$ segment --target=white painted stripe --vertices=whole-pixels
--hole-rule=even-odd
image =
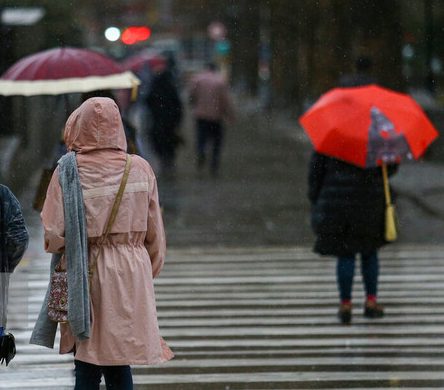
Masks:
[[[314,381],[318,384],[325,382],[343,382],[347,381],[363,384],[366,382],[385,381],[391,383],[390,388],[394,388],[398,382],[407,380],[428,381],[432,380],[437,381],[444,380],[444,373],[433,371],[412,372],[406,371],[379,371],[376,376],[374,372],[354,372],[337,370],[333,372],[287,372],[269,372],[265,373],[261,372],[249,373],[224,373],[198,374],[134,375],[134,384],[138,385],[149,384],[155,385],[180,384],[213,384],[219,386],[228,383],[248,384],[277,382],[278,383],[294,383],[296,387],[299,382]],[[19,388],[23,389],[30,388],[57,388],[61,390],[73,385],[73,378],[65,377],[56,374],[57,370],[52,370],[52,375],[44,378],[32,378],[24,377],[18,381],[14,382],[7,381],[6,383],[2,380],[0,383],[0,388],[11,389]]]
[[[356,346],[363,347],[373,347],[381,345],[394,347],[409,346],[437,346],[444,347],[444,340],[441,336],[437,337],[421,337],[415,338],[409,337],[389,338],[372,338],[370,333],[367,336],[341,339],[335,336],[331,338],[298,339],[281,337],[280,339],[255,338],[235,339],[204,339],[172,340],[166,339],[174,351],[174,347],[189,348],[240,348],[238,347],[248,348],[260,346],[273,348],[282,347],[342,347],[348,350]]]
[[[163,272],[155,284],[161,333],[176,353],[176,359],[163,365],[154,367],[134,366],[136,387],[200,389],[236,388],[263,389],[275,382],[274,390],[290,387],[337,388],[339,382],[348,388],[389,390],[405,380],[410,387],[415,380],[416,389],[428,390],[444,382],[443,358],[444,279],[443,250],[415,258],[416,251],[410,254],[403,248],[398,259],[382,260],[380,291],[381,302],[386,305],[386,316],[379,320],[369,320],[362,317],[363,292],[359,285],[361,279],[357,270],[353,324],[348,327],[339,325],[336,318],[337,296],[334,273],[334,262],[321,260],[307,250],[269,250],[259,254],[260,260],[255,259],[255,249],[215,251],[207,250],[198,255],[171,250]],[[30,281],[21,279],[13,288],[10,301],[18,307],[26,307],[29,314],[15,319],[23,321],[24,329],[16,330],[18,354],[6,371],[0,365],[1,389],[72,389],[72,355],[58,356],[58,345],[52,350],[27,344],[47,283],[48,263],[40,267],[43,257],[31,262],[39,266],[32,269]],[[293,261],[293,253],[297,253],[301,260]],[[378,372],[377,365],[383,365],[385,369]],[[46,378],[59,378],[53,382]]]
[[[216,373],[208,374],[199,374],[179,375],[175,374],[161,375],[134,375],[134,384],[141,384],[145,383],[156,384],[172,384],[176,383],[191,384],[201,384],[212,383],[216,384],[233,383],[250,383],[291,382],[297,384],[298,382],[315,381],[319,384],[320,382],[345,381],[356,382],[371,381],[371,382],[383,380],[393,382],[394,386],[399,380],[444,380],[444,372],[429,371],[415,372],[390,371],[384,372],[379,371],[376,376],[374,372],[354,372],[346,371],[324,372],[283,372],[271,373],[264,373],[260,372],[250,373],[236,373],[220,374]]]

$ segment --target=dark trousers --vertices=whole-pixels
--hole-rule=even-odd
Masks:
[[[99,390],[102,374],[105,377],[106,389],[123,390],[133,390],[133,381],[130,366],[99,366],[77,360],[75,360],[75,386],[74,390]]]
[[[202,168],[206,160],[206,151],[209,144],[212,143],[212,154],[210,167],[212,172],[217,173],[219,169],[220,161],[220,156],[223,138],[223,127],[221,121],[212,121],[201,119],[196,120],[197,136],[197,148],[198,168]]]
[[[355,270],[355,258],[354,254],[349,256],[344,256],[338,257],[337,266],[337,280],[341,302],[343,300],[351,300],[352,296],[352,289]],[[377,290],[379,271],[379,262],[376,250],[369,253],[361,253],[361,274],[362,276],[366,294],[376,296],[377,294]]]

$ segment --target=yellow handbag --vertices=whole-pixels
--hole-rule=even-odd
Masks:
[[[389,242],[395,241],[397,238],[397,231],[396,222],[395,207],[391,201],[391,196],[390,191],[387,171],[387,167],[385,163],[383,163],[382,168],[385,198],[386,203],[385,218],[385,240]]]

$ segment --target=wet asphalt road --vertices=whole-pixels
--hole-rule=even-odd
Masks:
[[[311,147],[308,139],[298,125],[296,119],[290,120],[277,115],[271,120],[264,113],[241,114],[235,125],[226,128],[221,177],[214,179],[208,174],[198,176],[194,162],[194,130],[189,115],[182,129],[187,144],[180,150],[177,166],[177,179],[173,181],[164,180],[159,176],[160,191],[165,210],[165,223],[168,236],[168,244],[173,247],[214,246],[218,247],[229,246],[251,247],[258,246],[312,246],[314,238],[310,228],[310,209],[307,197],[307,176]],[[391,179],[393,187],[397,193],[397,207],[399,226],[399,238],[395,245],[412,244],[441,244],[444,227],[444,181],[443,158],[438,158],[436,149],[432,155],[419,162],[404,162],[395,177]]]
[[[298,125],[296,117],[290,120],[282,115],[276,113],[271,121],[270,116],[250,108],[245,109],[243,104],[239,104],[239,114],[236,123],[226,127],[220,177],[212,178],[207,171],[198,176],[194,161],[195,140],[193,120],[187,111],[182,128],[185,144],[178,152],[176,180],[167,179],[160,174],[155,156],[151,153],[148,158],[158,174],[159,188],[164,211],[164,218],[169,248],[198,247],[312,246],[314,238],[310,228],[310,212],[307,197],[307,171],[311,148],[308,139]],[[391,181],[398,193],[397,208],[400,228],[398,244],[441,244],[444,227],[444,148],[435,148],[424,161],[403,163],[398,173]],[[36,170],[30,175],[31,179],[23,184],[23,190],[18,194],[28,221],[39,224],[39,215],[30,208],[41,170]]]
[[[159,176],[160,192],[165,212],[165,222],[169,245],[174,247],[195,246],[251,246],[274,245],[310,245],[312,238],[309,226],[309,206],[306,196],[306,183],[307,161],[310,154],[310,146],[304,142],[297,142],[292,136],[276,130],[272,124],[262,118],[253,115],[240,117],[234,125],[226,127],[220,177],[212,178],[207,169],[201,176],[197,172],[194,161],[194,131],[191,120],[187,120],[183,130],[186,143],[180,152],[177,164],[177,177],[175,181],[166,180]]]
[[[193,162],[193,133],[190,124],[184,128],[187,143],[180,153],[177,179],[173,181],[158,177],[170,252],[161,278],[156,283],[160,325],[164,335],[176,353],[176,359],[162,367],[134,368],[137,389],[206,389],[385,388],[443,388],[442,335],[442,247],[427,246],[439,242],[443,223],[440,216],[412,200],[428,185],[433,207],[440,204],[439,179],[440,165],[413,165],[401,170],[397,185],[405,191],[398,199],[402,230],[399,242],[382,251],[381,296],[388,315],[381,321],[369,322],[362,317],[362,290],[356,281],[356,308],[352,327],[342,327],[335,318],[337,302],[333,260],[314,255],[309,248],[313,239],[309,224],[309,208],[306,196],[307,163],[311,149],[305,137],[287,122],[270,124],[265,120],[254,117],[241,117],[236,125],[227,130],[221,176],[215,180],[208,175],[197,176]],[[20,354],[8,370],[4,369],[0,388],[72,388],[72,358],[26,344],[47,284],[47,256],[42,249],[42,235],[38,214],[29,208],[33,193],[32,185],[21,196],[33,240],[16,278],[11,306],[17,308],[10,318],[11,327],[17,337]],[[426,176],[435,170],[434,181]],[[409,242],[427,244],[409,246]]]

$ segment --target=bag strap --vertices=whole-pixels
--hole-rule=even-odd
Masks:
[[[102,243],[105,240],[109,233],[117,215],[118,210],[121,202],[129,174],[130,169],[131,165],[131,156],[127,153],[125,168],[118,192],[114,201],[112,209],[103,235]]]
[[[389,183],[388,179],[387,166],[384,162],[382,165],[382,172],[384,188],[385,197],[386,205],[387,206],[391,205],[391,199]]]
[[[129,173],[131,165],[131,155],[127,154],[126,162],[124,171],[119,188],[112,207],[104,232],[99,241],[97,245],[99,249],[103,244],[109,234],[118,212],[119,207],[123,196]],[[90,282],[97,264],[97,260],[99,256],[100,250],[90,263],[89,270],[89,276]]]

